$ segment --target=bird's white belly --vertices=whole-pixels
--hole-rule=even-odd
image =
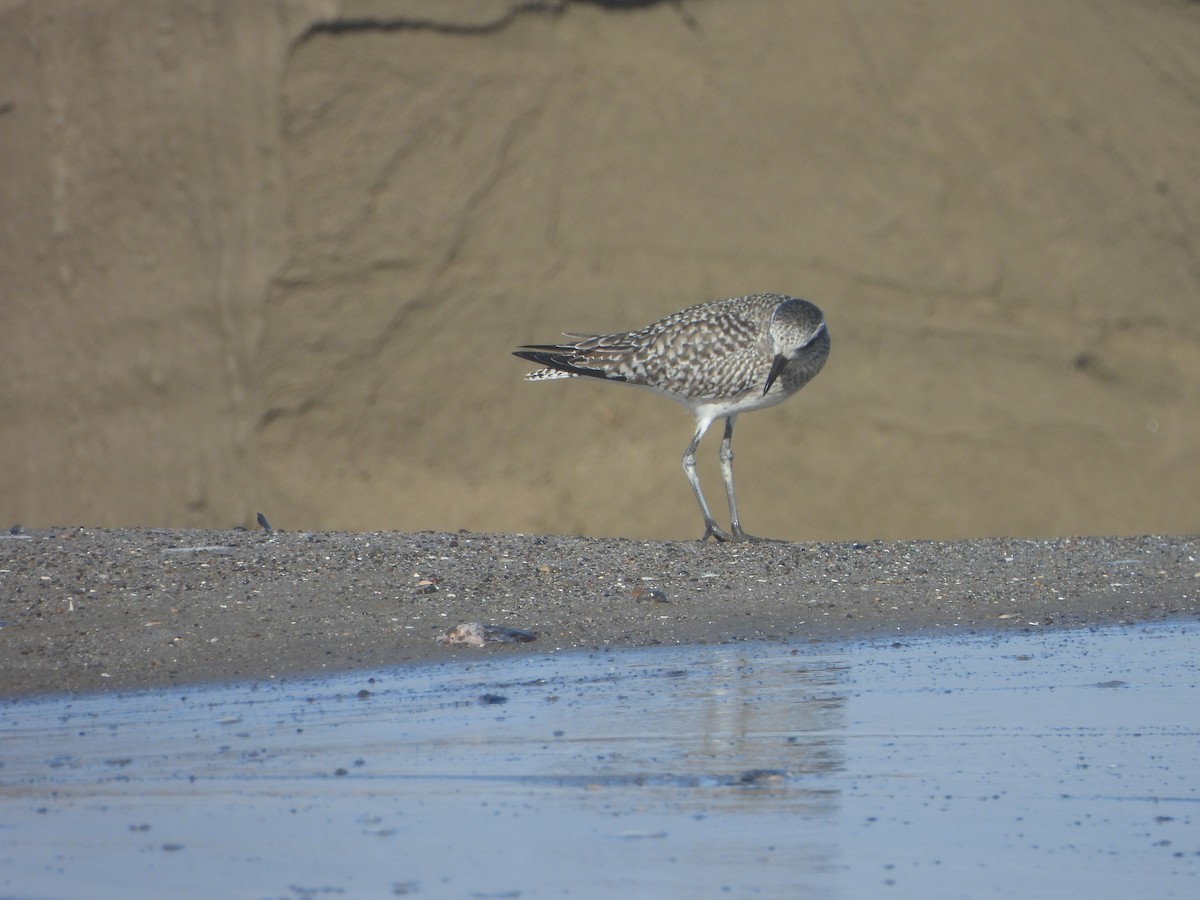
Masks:
[[[651,386],[642,386],[656,394],[673,400],[688,408],[696,417],[711,420],[752,411],[776,405],[789,397],[788,393],[782,390],[774,389],[764,396],[759,388],[731,398],[693,398],[680,394],[663,391]]]

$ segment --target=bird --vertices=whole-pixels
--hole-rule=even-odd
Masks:
[[[742,529],[737,510],[734,488],[732,438],[736,419],[740,414],[776,405],[799,391],[823,368],[830,351],[830,335],[822,310],[807,300],[778,293],[760,293],[694,305],[636,330],[598,335],[564,332],[570,343],[521,345],[513,355],[542,366],[524,377],[535,382],[587,376],[642,387],[680,403],[693,413],[696,423],[694,434],[682,457],[683,470],[701,510],[705,526],[702,542],[712,538],[719,542],[760,540]],[[719,458],[729,506],[730,530],[726,531],[715,521],[696,474],[696,450],[712,423],[723,417],[724,429]]]

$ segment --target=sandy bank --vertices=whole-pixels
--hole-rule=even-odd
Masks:
[[[58,529],[3,536],[0,545],[0,695],[129,688],[216,679],[268,677],[455,657],[470,660],[497,653],[546,653],[561,649],[809,637],[815,640],[892,632],[1073,627],[1196,615],[1200,605],[1200,539],[1193,537],[1075,538],[1041,541],[998,539],[954,542],[778,543],[731,545],[468,533],[271,533],[236,531]],[[475,620],[537,631],[537,641],[472,649],[442,647],[436,637],[455,625]]]

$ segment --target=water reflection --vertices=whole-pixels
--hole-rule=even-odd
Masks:
[[[1196,877],[1200,846],[1186,843],[1198,794],[1196,675],[1200,629],[1179,624],[1151,629],[825,646],[745,645],[501,659],[287,682],[8,702],[0,707],[0,892],[6,895],[209,896],[399,895],[579,896],[867,896],[892,888],[929,896],[967,879],[979,887],[1013,887],[1013,872],[1038,873],[1025,887],[1170,893],[1177,880]]]

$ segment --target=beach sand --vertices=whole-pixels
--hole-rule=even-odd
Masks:
[[[260,679],[455,658],[468,662],[497,654],[543,654],[562,650],[806,638],[817,640],[893,633],[1068,628],[1196,616],[1200,606],[1200,539],[1193,537],[1071,538],[1043,541],[996,539],[952,542],[760,543],[730,545],[474,533],[326,533],[60,528],[6,535],[0,542],[0,695],[115,690],[229,679]],[[438,641],[447,630],[470,621],[537,632],[533,642],[449,648]]]

